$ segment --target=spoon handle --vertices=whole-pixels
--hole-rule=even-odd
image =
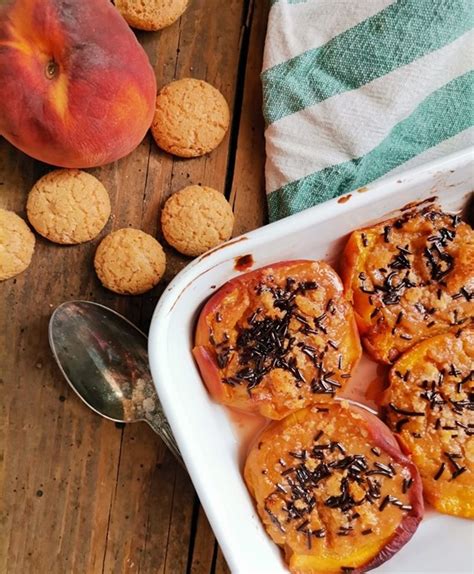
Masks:
[[[157,435],[162,439],[165,444],[183,466],[185,466],[175,438],[174,437],[169,424],[160,405],[156,405],[154,411],[145,413],[145,420]]]

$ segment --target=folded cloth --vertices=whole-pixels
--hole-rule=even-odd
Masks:
[[[266,130],[266,182],[270,219],[275,220],[361,187],[370,182],[468,147],[474,144],[474,29],[474,6],[471,0],[273,0],[270,10],[262,76]]]

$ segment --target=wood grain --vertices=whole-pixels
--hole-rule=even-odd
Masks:
[[[240,118],[233,171],[233,175],[230,187],[230,199],[236,219],[234,230],[234,235],[239,235],[262,226],[267,218],[264,177],[264,122],[262,112],[262,91],[260,77],[262,65],[264,42],[266,31],[268,11],[268,3],[256,0],[252,4],[248,13],[247,53],[246,64],[243,70],[243,88],[242,103],[239,107]]]
[[[164,282],[153,291],[138,298],[117,296],[102,289],[92,270],[92,259],[98,240],[76,247],[58,247],[38,237],[33,262],[27,271],[15,279],[0,283],[0,574],[63,574],[229,572],[186,473],[177,465],[156,435],[144,424],[121,426],[104,420],[87,409],[68,388],[51,357],[47,341],[47,325],[52,309],[67,299],[82,298],[99,301],[117,310],[147,330],[156,301],[169,280],[189,261],[167,248],[168,264]],[[125,226],[138,227],[160,237],[159,214],[166,197],[189,183],[201,183],[229,193],[236,213],[236,232],[246,231],[264,222],[262,122],[258,103],[260,66],[266,17],[267,3],[233,0],[194,0],[179,22],[157,34],[137,34],[154,67],[159,87],[176,78],[191,76],[212,82],[224,93],[236,119],[224,143],[208,157],[183,161],[160,152],[149,136],[128,158],[92,171],[105,185],[111,194],[113,215],[104,233]],[[23,215],[26,196],[33,183],[50,168],[23,155],[1,139],[0,144],[0,205]]]

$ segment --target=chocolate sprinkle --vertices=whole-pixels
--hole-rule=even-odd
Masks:
[[[265,510],[269,516],[272,523],[283,533],[287,532],[286,531],[285,529],[278,519],[268,507],[265,507]]]
[[[376,307],[372,312],[370,315],[370,318],[374,318],[380,311],[380,308],[378,307]]]
[[[299,531],[303,531],[309,523],[309,520],[304,520],[300,525],[296,527],[296,530]]]
[[[402,415],[409,417],[420,416],[425,416],[425,413],[421,412],[413,411],[406,410],[399,407],[398,407],[392,403],[389,403],[389,407],[395,412]]]
[[[391,495],[386,495],[379,507],[379,511],[383,511],[386,507],[391,501]]]
[[[402,492],[405,494],[411,487],[413,483],[413,478],[409,477],[411,478],[404,478],[402,485]]]
[[[398,499],[394,496],[390,495],[386,495],[379,507],[379,510],[382,511],[385,509],[388,504],[391,504],[398,507],[403,510],[409,511],[413,509],[411,505],[405,505]]]
[[[442,462],[439,468],[435,474],[434,476],[434,480],[439,480],[439,479],[442,475],[445,469],[445,464],[446,463]]]
[[[325,432],[321,429],[314,432],[312,444],[286,453],[295,459],[294,466],[287,468],[282,458],[279,459],[281,480],[275,483],[276,490],[268,496],[264,507],[271,521],[280,531],[285,532],[286,523],[295,522],[292,528],[306,536],[308,548],[311,549],[311,537],[322,538],[326,536],[326,529],[311,530],[312,512],[317,503],[315,492],[320,482],[336,475],[336,470],[340,472],[339,493],[320,499],[319,503],[340,513],[346,520],[345,525],[340,525],[334,534],[342,537],[351,535],[354,530],[352,522],[361,516],[356,510],[360,504],[377,504],[382,511],[389,503],[405,511],[411,510],[411,506],[399,500],[396,496],[387,495],[380,504],[383,480],[392,479],[396,473],[393,463],[372,462],[363,454],[347,454],[343,444],[337,441],[324,439]],[[271,499],[282,501],[281,511],[287,514],[284,522],[270,510],[271,506],[266,502]],[[355,499],[350,484],[355,483],[365,491],[360,499]],[[411,485],[412,479],[404,479],[402,489],[404,494]],[[380,448],[372,447],[372,452],[377,456],[381,456]],[[379,474],[386,478],[373,478],[372,474]],[[364,535],[370,534],[370,528],[363,531]]]
[[[410,419],[407,417],[405,417],[397,421],[395,428],[396,432],[399,433],[401,432],[404,425],[408,423]]]
[[[324,433],[324,432],[325,431],[321,430],[315,435],[314,440],[316,442],[318,442],[320,438],[321,438]]]
[[[427,260],[428,265],[430,269],[431,277],[434,281],[439,281],[449,274],[453,267],[454,263],[453,257],[449,254],[441,250],[436,242],[431,248],[425,248],[423,254]]]
[[[452,475],[451,480],[454,480],[467,470],[467,468],[465,467],[459,467]]]

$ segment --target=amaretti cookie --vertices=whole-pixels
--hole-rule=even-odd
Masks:
[[[34,251],[35,241],[35,237],[24,220],[13,212],[4,209],[0,209],[0,281],[14,277],[24,271],[29,266]]]
[[[100,181],[92,175],[84,171],[73,169],[62,169],[50,172],[37,181],[29,193],[27,203],[27,215],[31,224],[39,234],[53,242],[63,244],[78,244],[95,238],[102,230],[109,219],[111,208],[108,192]]]
[[[222,243],[231,237],[234,221],[234,216],[230,205],[225,198],[223,194],[212,188],[203,186],[193,185],[185,188],[172,195],[167,201],[163,209],[161,219],[163,233],[167,242],[181,253],[190,256],[197,256]]]
[[[140,230],[129,228],[123,228],[111,233],[104,238],[97,248],[94,261],[94,266],[99,279],[105,288],[120,294],[141,294],[153,288],[160,280],[165,272],[166,262],[166,256],[159,242],[150,235]]]
[[[214,87],[205,81],[189,78],[185,78],[171,83],[162,88],[158,94],[156,101],[156,110],[151,129],[153,137],[160,148],[174,155],[186,158],[197,157],[208,153],[217,147],[223,139],[229,127],[230,117],[228,104],[222,94]]]

